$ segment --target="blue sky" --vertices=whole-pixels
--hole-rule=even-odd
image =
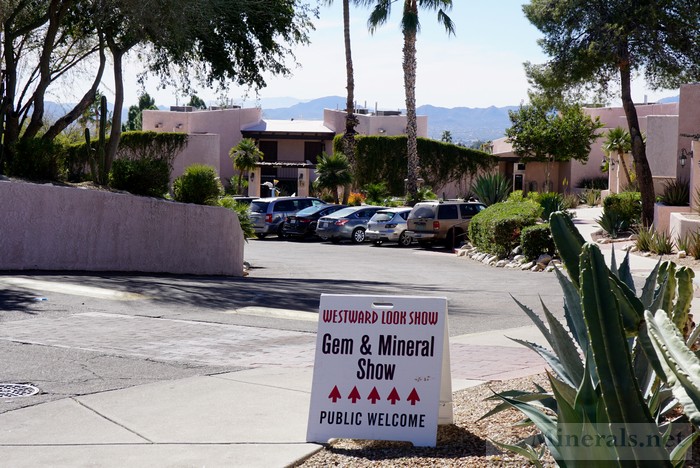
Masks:
[[[521,7],[523,0],[455,0],[450,16],[456,25],[456,35],[449,38],[433,12],[422,12],[420,33],[418,39],[418,71],[416,95],[418,105],[430,104],[443,107],[479,107],[516,105],[527,98],[527,83],[522,64],[526,61],[541,63],[547,60],[536,42],[541,35],[524,17]],[[372,35],[368,31],[366,22],[370,9],[351,6],[351,33],[355,74],[355,94],[358,104],[386,110],[404,108],[402,61],[402,38],[399,27],[400,5],[396,6],[389,22]],[[345,96],[345,62],[343,45],[341,0],[336,0],[332,6],[321,6],[319,19],[315,21],[316,29],[311,35],[311,45],[297,48],[295,52],[300,66],[290,78],[266,77],[268,87],[260,91],[260,98],[291,97],[306,100],[331,95]],[[145,87],[159,105],[183,104],[184,97],[177,98],[174,89],[157,90],[157,82],[149,81]],[[638,82],[633,87],[633,99],[641,102],[647,94],[650,101],[677,93],[673,91],[652,92],[644,88],[644,83]],[[135,73],[130,73],[126,85],[125,102],[127,106],[136,102],[139,91],[134,79]],[[197,93],[209,103],[215,104],[219,97],[215,91],[200,88]],[[245,90],[232,87],[227,97],[235,103],[242,103]],[[114,87],[105,81],[105,91]],[[139,65],[132,65],[134,71]]]

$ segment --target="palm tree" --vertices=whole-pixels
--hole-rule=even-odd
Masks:
[[[454,34],[454,24],[445,12],[452,8],[452,0],[403,0],[403,15],[401,21],[401,27],[404,38],[403,57],[404,82],[407,118],[407,156],[408,160],[406,189],[409,199],[415,199],[418,187],[418,171],[417,128],[415,92],[417,63],[416,56],[416,47],[417,35],[420,29],[418,13],[419,9],[437,11],[437,21],[444,26],[449,36]],[[375,4],[374,8],[370,15],[368,23],[371,34],[380,26],[387,22],[390,15],[391,7],[395,0],[364,0],[367,5]]]
[[[335,152],[332,155],[322,154],[316,166],[316,173],[318,174],[317,183],[318,187],[328,189],[333,191],[335,203],[339,203],[339,194],[338,187],[348,185],[352,182],[352,176],[349,162],[346,156],[342,153]]]
[[[242,194],[242,184],[244,171],[245,172],[255,168],[257,163],[263,159],[264,155],[257,146],[254,139],[248,138],[243,138],[235,147],[231,148],[229,155],[233,162],[234,168],[239,169],[239,175],[237,183],[237,193]]]
[[[356,128],[358,124],[358,120],[355,115],[354,100],[354,72],[351,49],[350,28],[350,0],[342,0],[343,16],[343,22],[344,44],[346,63],[346,87],[347,91],[346,106],[346,127],[342,139],[342,144],[343,152],[348,160],[351,168],[354,172],[355,164],[355,142]],[[344,198],[345,200],[349,193],[348,187],[346,187]],[[354,4],[360,3],[364,0],[351,0]],[[327,4],[332,4],[334,0],[326,0]]]
[[[619,161],[625,174],[628,186],[631,182],[631,177],[626,163],[624,158],[624,154],[630,152],[632,148],[630,133],[621,127],[617,127],[606,132],[606,139],[602,147],[602,148],[609,156],[613,153],[617,153]]]

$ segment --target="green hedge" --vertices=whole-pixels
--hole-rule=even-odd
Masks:
[[[535,259],[542,254],[547,254],[552,255],[557,251],[552,237],[549,224],[545,223],[526,227],[522,229],[520,240],[523,255],[530,260]]]
[[[356,159],[355,182],[359,187],[372,183],[385,182],[391,195],[404,195],[407,172],[407,143],[406,136],[363,136],[356,136]],[[475,174],[478,170],[492,167],[496,162],[496,158],[485,152],[426,138],[418,138],[418,151],[420,171],[420,177],[425,180],[425,185],[432,187],[440,187],[451,181],[456,181],[468,174]],[[334,151],[342,153],[342,134],[334,138]]]
[[[114,188],[120,190],[124,190],[136,195],[148,196],[152,197],[163,198],[168,191],[170,175],[171,170],[166,161],[153,159],[117,159],[113,163],[109,178],[109,185]]]
[[[604,199],[604,212],[610,213],[614,212],[621,221],[626,222],[629,227],[640,223],[642,211],[641,196],[640,192],[623,192],[618,194],[611,194]]]
[[[61,179],[64,173],[63,167],[65,159],[65,151],[62,144],[51,141],[47,141],[40,138],[35,138],[31,139],[22,139],[14,145],[15,155],[5,168],[6,173],[11,176],[37,181],[55,181]]]
[[[200,164],[192,164],[186,168],[182,176],[178,177],[173,184],[173,198],[177,201],[185,203],[191,203],[205,205],[213,205],[217,203],[218,197],[222,195],[223,189],[219,180],[215,169],[211,166]]]
[[[524,228],[535,224],[539,218],[542,209],[540,205],[532,201],[516,202],[512,200],[492,205],[474,216],[469,225],[469,237],[472,243],[481,251],[486,252],[502,257],[507,256],[513,248],[519,244],[521,232]]]

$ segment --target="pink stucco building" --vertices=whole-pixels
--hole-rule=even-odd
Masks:
[[[279,181],[278,185],[290,194],[308,195],[308,181],[315,179],[313,169],[321,153],[331,153],[333,137],[345,130],[345,111],[325,109],[323,120],[275,120],[263,119],[261,108],[232,108],[208,110],[196,110],[186,107],[174,107],[169,111],[149,110],[143,111],[142,130],[184,132],[189,135],[187,148],[176,158],[172,178],[181,175],[185,168],[194,163],[208,164],[216,168],[223,182],[227,183],[235,174],[229,151],[244,138],[254,138],[264,155],[263,165],[246,175],[249,181],[249,194],[253,196],[268,195],[267,188],[262,185],[275,179]],[[396,111],[360,112],[356,114],[359,121],[357,133],[367,135],[405,135],[406,116]],[[418,116],[418,137],[428,137],[428,116]]]

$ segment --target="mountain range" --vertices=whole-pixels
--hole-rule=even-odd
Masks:
[[[506,128],[511,126],[507,111],[517,109],[517,106],[478,108],[461,107],[447,108],[428,105],[423,105],[416,108],[418,115],[424,115],[428,117],[428,137],[436,139],[440,139],[444,131],[449,131],[455,143],[469,144],[475,141],[480,141],[492,140],[503,136]],[[303,102],[299,102],[290,106],[270,109],[263,107],[263,117],[269,119],[292,119],[319,120],[323,118],[323,109],[345,109],[345,98],[340,96],[329,96]]]

